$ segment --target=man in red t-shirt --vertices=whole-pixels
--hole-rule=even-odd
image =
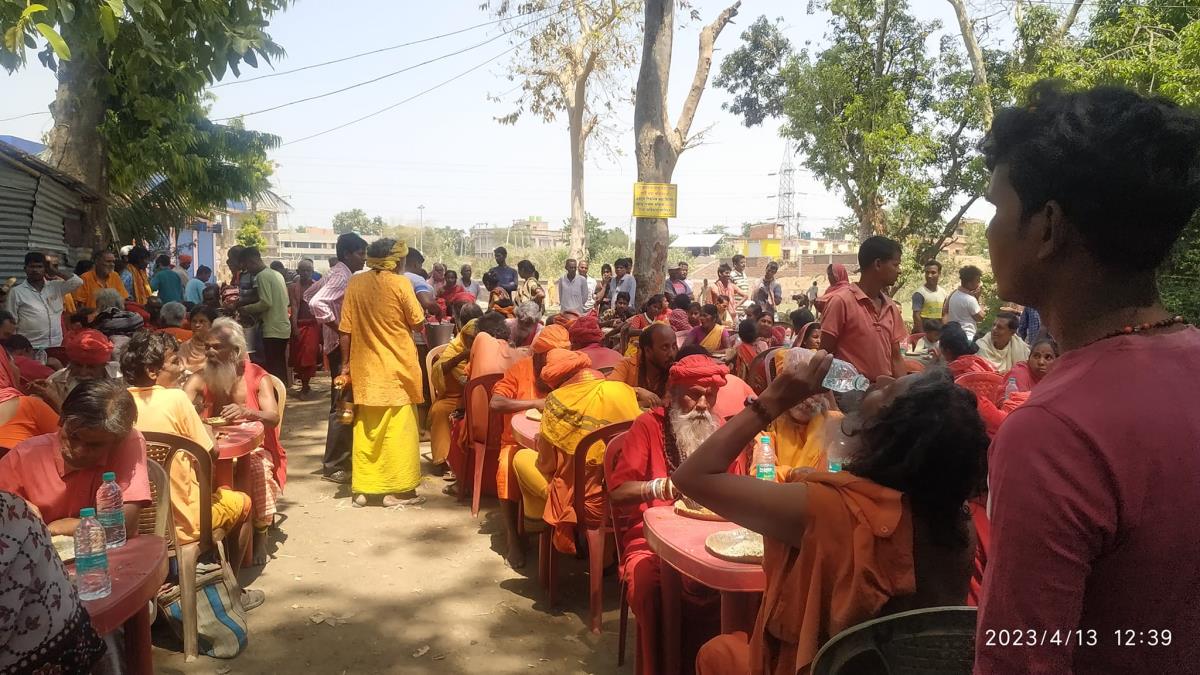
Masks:
[[[1155,273],[1200,203],[1200,119],[1164,101],[1111,87],[1065,94],[1050,84],[1035,87],[1028,106],[1000,111],[982,148],[992,177],[987,197],[997,208],[987,232],[992,265],[1001,298],[1038,308],[1064,354],[1024,404],[1006,417],[989,452],[991,538],[976,634],[976,673],[1192,673],[1200,662],[1200,542],[1194,522],[1200,505],[1200,409],[1194,405],[1200,374],[1200,333],[1164,309],[1156,292]]]
[[[821,321],[821,348],[837,358],[848,362],[872,382],[881,376],[900,377],[907,373],[900,345],[907,337],[907,331],[898,305],[883,290],[896,283],[900,273],[901,249],[900,244],[883,236],[873,236],[863,242],[858,253],[861,272],[859,281],[840,290],[828,298]]]

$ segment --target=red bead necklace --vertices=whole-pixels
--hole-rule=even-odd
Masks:
[[[1149,322],[1133,325],[1127,325],[1120,329],[1114,331],[1096,339],[1095,342],[1115,337],[1140,333],[1152,330],[1160,329],[1179,324],[1188,324],[1187,320],[1181,316],[1175,316],[1155,322]]]

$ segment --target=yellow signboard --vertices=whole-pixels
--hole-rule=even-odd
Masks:
[[[675,218],[677,211],[677,184],[635,182],[634,186],[633,199],[633,216],[640,218]]]

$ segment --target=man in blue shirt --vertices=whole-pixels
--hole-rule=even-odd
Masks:
[[[150,281],[151,290],[156,292],[163,304],[170,302],[183,302],[183,285],[180,277],[172,267],[169,256],[164,254],[158,256],[156,260],[156,272]]]
[[[184,294],[184,302],[194,305],[203,303],[203,290],[208,283],[211,277],[211,269],[204,265],[202,265],[197,268],[195,277],[190,279],[185,287]]]
[[[609,286],[609,294],[610,306],[615,307],[617,294],[622,292],[627,293],[631,304],[636,301],[636,281],[631,273],[632,261],[630,258],[621,258],[614,262],[614,269],[615,275]]]
[[[499,285],[511,294],[515,293],[517,289],[518,277],[517,270],[506,265],[507,251],[505,247],[499,247],[494,250],[494,255],[497,265],[489,270],[496,274]]]

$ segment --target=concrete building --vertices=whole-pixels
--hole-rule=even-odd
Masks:
[[[277,244],[276,255],[271,259],[282,261],[287,268],[294,269],[300,260],[307,258],[313,260],[315,269],[322,274],[329,269],[328,259],[336,256],[336,242],[339,235],[332,229],[310,227],[303,232],[291,230],[280,230],[277,235]]]
[[[502,246],[509,248],[549,248],[569,245],[569,231],[551,229],[550,224],[539,216],[531,216],[525,219],[513,220],[511,227],[493,227],[485,222],[472,227],[469,234],[472,245],[473,255],[477,257],[490,257],[495,248]]]

